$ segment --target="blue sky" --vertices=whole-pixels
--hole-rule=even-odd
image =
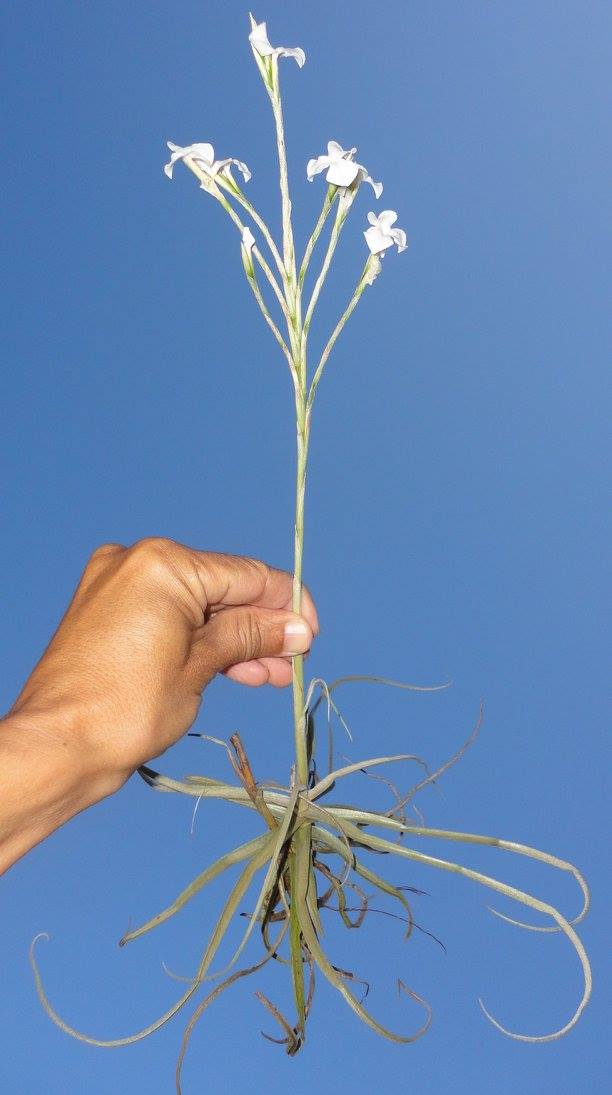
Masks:
[[[571,1093],[604,1087],[608,1017],[603,985],[611,882],[606,876],[610,705],[608,616],[610,356],[610,84],[612,25],[609,4],[593,2],[302,4],[267,0],[271,41],[306,48],[306,67],[284,62],[282,74],[297,236],[304,244],[323,197],[323,182],[306,183],[304,165],[335,137],[386,183],[381,208],[395,208],[411,242],[408,253],[388,254],[330,361],[316,405],[306,522],[305,575],[319,606],[322,629],[308,671],[326,677],[369,672],[422,683],[454,679],[450,691],[423,697],[358,684],[339,697],[356,739],[337,746],[354,757],[410,749],[439,764],[466,738],[483,696],[487,713],[479,742],[421,805],[429,825],[496,834],[541,847],[577,863],[593,886],[594,909],[581,931],[594,965],[596,994],[579,1027],[561,1042],[536,1047],[509,1042],[488,1026],[475,1004],[478,994],[508,1026],[538,1033],[563,1024],[579,995],[578,963],[564,939],[521,933],[487,914],[488,896],[467,881],[384,861],[387,876],[428,890],[415,909],[420,924],[444,939],[446,954],[422,933],[403,945],[398,923],[374,916],[359,935],[328,927],[327,944],[338,963],[372,980],[371,1007],[409,1030],[419,1014],[393,997],[397,975],[432,1002],[435,1021],[426,1039],[406,1048],[379,1041],[320,980],[306,1048],[292,1061],[259,1036],[271,1027],[252,993],[260,986],[281,1005],[289,999],[284,968],[237,985],[208,1012],[194,1037],[185,1068],[185,1093],[290,1087],[297,1094],[354,1091]],[[185,171],[164,178],[165,141],[212,141],[218,153],[246,160],[254,173],[249,192],[278,229],[277,187],[269,106],[247,46],[246,10],[237,2],[22,3],[4,8],[5,267],[0,600],[3,615],[1,701],[6,710],[55,628],[90,552],[101,542],[162,533],[200,548],[251,554],[289,569],[292,547],[293,431],[290,378],[245,284],[234,229]],[[2,878],[1,1023],[8,1048],[0,1066],[3,1087],[27,1095],[171,1092],[182,1019],[145,1042],[117,1052],[90,1049],[59,1033],[39,1008],[27,963],[27,945],[38,930],[52,934],[39,957],[50,997],[69,1022],[103,1039],[141,1028],[176,995],[160,963],[189,974],[225,890],[220,885],[165,927],[120,952],[115,944],[126,927],[154,913],[239,833],[231,807],[201,807],[191,836],[189,801],[154,794],[135,778],[119,795],[70,823]],[[208,688],[198,726],[223,738],[239,728],[258,774],[286,779],[292,746],[289,693],[244,690],[223,678]],[[524,886],[571,914],[579,899],[567,878],[496,851],[432,844],[431,849]],[[321,302],[313,343],[321,346],[362,267],[366,213],[378,206],[364,189],[356,202]],[[223,771],[222,760],[187,738],[157,764],[165,772]],[[356,781],[351,791],[362,801],[381,801],[377,785]]]

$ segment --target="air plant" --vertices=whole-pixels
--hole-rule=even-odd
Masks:
[[[47,1000],[34,956],[34,939],[30,954],[39,996],[48,1014],[63,1030],[84,1042],[107,1047],[126,1045],[152,1034],[178,1013],[207,981],[215,986],[198,1005],[185,1031],[175,1077],[179,1094],[182,1062],[192,1030],[208,1005],[230,985],[275,960],[290,967],[296,1016],[290,1022],[264,994],[256,995],[279,1024],[287,1054],[294,1055],[304,1043],[317,970],[330,982],[364,1023],[389,1040],[407,1044],[424,1034],[431,1021],[431,1007],[400,980],[398,987],[423,1007],[426,1016],[420,1029],[407,1035],[390,1031],[369,1012],[354,987],[359,978],[333,963],[322,943],[321,910],[333,909],[349,929],[358,928],[373,906],[361,883],[393,900],[410,936],[415,921],[405,887],[392,884],[369,867],[366,852],[384,853],[432,868],[458,874],[545,916],[553,923],[538,926],[495,913],[509,923],[538,932],[563,932],[574,948],[582,966],[584,988],[575,1012],[562,1028],[541,1036],[509,1031],[478,1001],[489,1021],[512,1039],[541,1043],[562,1037],[576,1024],[592,993],[589,960],[574,927],[588,912],[590,892],[576,867],[546,852],[498,837],[430,828],[417,811],[415,824],[405,812],[419,791],[434,782],[461,757],[478,733],[483,709],[467,742],[439,770],[431,772],[420,758],[410,754],[371,757],[335,768],[330,734],[326,774],[321,774],[315,755],[315,724],[324,703],[329,730],[333,714],[344,723],[334,695],[337,688],[351,681],[368,681],[406,688],[417,687],[376,677],[346,677],[329,684],[317,677],[305,688],[302,656],[293,658],[293,715],[295,754],[288,787],[257,782],[239,734],[224,742],[203,734],[196,735],[223,747],[238,782],[225,782],[203,775],[189,775],[177,782],[143,766],[139,771],[144,780],[157,790],[234,803],[261,815],[262,833],[219,857],[188,885],[168,907],[121,938],[122,946],[169,919],[213,880],[237,864],[241,868],[194,973],[179,999],[161,1017],[131,1036],[104,1041],[80,1033],[65,1023]],[[251,18],[250,46],[272,107],[278,150],[282,219],[282,247],[278,247],[271,232],[234,176],[235,167],[247,183],[251,174],[244,162],[231,157],[219,159],[208,142],[181,146],[168,142],[171,157],[164,169],[169,178],[181,162],[229,215],[239,233],[242,264],[253,295],[286,360],[294,390],[297,440],[294,560],[292,610],[301,610],[305,486],[312,412],[321,376],[337,339],[363,294],[381,272],[385,252],[395,245],[399,253],[407,247],[404,230],[395,227],[395,211],[370,212],[364,235],[368,253],[350,300],[332,332],[314,370],[308,367],[308,339],[314,312],[345,223],[363,182],[368,182],[378,200],[383,188],[355,158],[356,151],[330,140],[326,153],[307,162],[308,181],[324,171],[327,184],[322,209],[298,266],[294,244],[279,74],[279,57],[290,57],[303,67],[304,51],[270,46],[265,25]],[[570,873],[582,891],[582,909],[571,921],[548,902],[457,862],[414,849],[417,838],[466,845],[489,845]],[[395,801],[386,813],[330,802],[325,798],[347,775],[414,761],[424,768],[423,777],[403,795],[386,777]],[[252,884],[259,873],[259,890],[239,945],[223,970],[212,970],[214,959]],[[309,295],[305,293],[306,279],[316,243],[333,213],[333,223],[322,264]],[[256,930],[263,942],[263,956],[253,965],[240,969],[238,961]],[[280,315],[275,319],[258,283],[259,270],[267,282]]]

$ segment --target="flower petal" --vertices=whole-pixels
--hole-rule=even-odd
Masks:
[[[169,162],[164,165],[163,169],[168,178],[171,179],[173,178],[173,171],[174,165],[179,157],[173,154]],[[172,142],[168,142],[169,146]]]
[[[253,234],[248,226],[246,226],[243,231],[242,236],[242,243],[246,250],[250,256],[252,249],[255,244],[255,238]]]
[[[378,217],[378,224],[382,230],[388,232],[397,219],[397,213],[392,210],[385,210],[380,213]]]
[[[325,179],[333,185],[346,187],[351,185],[356,178],[359,165],[353,164],[353,157],[356,152],[356,148],[344,150],[337,141],[332,140],[327,143],[327,154],[309,161],[307,167],[307,175],[310,181],[313,175],[318,173],[326,168],[330,169]]]
[[[335,162],[340,159],[348,157],[350,158],[350,152],[355,150],[350,150],[347,152],[340,146],[338,142],[332,140],[327,143],[328,156],[331,162]]]
[[[370,184],[374,191],[376,198],[379,199],[383,190],[383,186],[382,182],[375,182],[367,172],[366,168],[363,165],[357,164],[359,176],[359,183],[366,182]]]
[[[238,169],[242,174],[246,183],[251,179],[251,173],[247,165],[243,162],[233,158],[231,162],[235,164]]]
[[[391,229],[390,234],[397,246],[398,253],[400,253],[407,248],[407,239],[405,231],[400,229]]]
[[[173,176],[173,169],[176,162],[180,159],[184,150],[171,141],[167,141],[167,146],[171,153],[170,161],[164,165],[164,172],[171,180]]]
[[[390,236],[385,233],[376,225],[364,231],[366,242],[372,254],[377,254],[382,252],[394,244]]]
[[[251,14],[250,16],[252,29],[249,35],[249,41],[254,49],[262,56],[271,56],[275,51],[268,40],[266,23],[265,21],[258,25]]]
[[[355,180],[358,174],[358,167],[353,161],[345,159],[340,159],[331,163],[329,170],[326,176],[326,180],[331,183],[338,186],[350,186]]]
[[[214,149],[212,145],[208,143],[197,143],[190,146],[184,150],[185,154],[190,154],[200,163],[204,166],[212,166],[214,159]]]
[[[189,146],[182,147],[175,144],[174,142],[168,141],[167,145],[172,154],[169,163],[164,166],[164,171],[169,178],[172,178],[173,168],[176,162],[180,159],[184,159],[189,155],[206,170],[210,170],[214,163],[214,150],[212,145],[207,143],[196,143]]]
[[[299,47],[292,48],[278,47],[272,51],[277,56],[291,57],[295,59],[299,67],[301,68],[305,65],[306,56],[304,50]]]
[[[367,215],[367,219],[369,224],[375,227],[378,227],[378,223],[379,217],[373,212],[369,212]]]
[[[376,199],[379,199],[383,191],[383,185],[381,181],[375,182],[370,175],[365,175],[364,181],[370,184],[374,191]]]
[[[330,157],[324,155],[317,158],[309,160],[306,168],[308,181],[312,181],[315,174],[318,174],[330,166]]]
[[[242,232],[241,247],[241,256],[245,273],[248,279],[253,282],[255,277],[252,254],[252,250],[255,243],[255,239],[249,227],[245,227]]]
[[[244,179],[248,182],[251,177],[251,173],[246,164],[234,158],[227,158],[220,161],[215,161],[210,170],[210,173],[215,175],[221,173],[231,176],[230,168],[233,163],[243,175]]]

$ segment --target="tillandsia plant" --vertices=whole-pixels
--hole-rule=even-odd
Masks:
[[[324,950],[321,910],[334,910],[347,928],[358,928],[372,908],[373,895],[391,897],[409,936],[415,925],[406,887],[390,883],[366,863],[366,852],[384,853],[467,878],[547,917],[552,923],[536,925],[495,913],[509,923],[538,932],[562,932],[573,946],[581,964],[584,982],[582,997],[573,1015],[562,1028],[543,1036],[510,1032],[479,1002],[485,1014],[500,1031],[520,1041],[543,1042],[559,1038],[575,1026],[591,995],[589,959],[574,927],[588,913],[589,890],[577,868],[555,856],[499,837],[429,828],[417,809],[409,821],[407,811],[418,792],[438,779],[466,750],[478,733],[483,709],[467,742],[438,770],[431,772],[420,758],[410,754],[370,757],[335,769],[330,732],[326,774],[321,773],[315,755],[315,721],[326,708],[328,732],[334,715],[345,725],[333,694],[348,681],[364,680],[407,688],[418,687],[376,677],[345,677],[330,683],[316,677],[305,688],[302,656],[293,658],[293,717],[295,756],[287,786],[257,782],[239,735],[226,742],[202,734],[198,736],[223,747],[238,782],[225,782],[202,775],[187,775],[182,783],[144,767],[139,772],[151,787],[203,799],[220,799],[259,813],[263,832],[228,852],[205,869],[167,908],[122,938],[121,945],[132,941],[172,917],[210,882],[237,864],[242,866],[195,971],[178,1000],[159,1018],[133,1035],[104,1042],[69,1028],[46,999],[32,948],[31,956],[38,992],[46,1011],[63,1030],[90,1044],[109,1047],[130,1044],[158,1030],[188,1003],[205,982],[214,982],[211,990],[198,1005],[185,1030],[175,1077],[179,1093],[182,1062],[192,1030],[208,1005],[231,984],[275,961],[289,966],[296,1014],[291,1021],[261,992],[257,996],[279,1024],[287,1054],[294,1055],[304,1043],[317,969],[336,988],[359,1018],[384,1037],[407,1044],[424,1034],[431,1021],[431,1007],[400,980],[398,987],[424,1008],[424,1023],[411,1034],[393,1033],[372,1016],[355,990],[358,977],[333,963]],[[247,183],[251,173],[242,161],[230,157],[219,159],[208,142],[181,146],[168,142],[171,155],[164,169],[169,178],[179,161],[194,174],[203,190],[227,212],[239,233],[242,263],[252,293],[286,360],[294,390],[297,436],[294,563],[292,610],[301,610],[305,486],[312,412],[320,379],[336,340],[365,291],[380,273],[385,252],[395,246],[401,253],[407,242],[394,211],[369,212],[365,231],[366,259],[353,293],[313,370],[308,367],[308,339],[314,312],[345,222],[364,182],[379,199],[383,188],[355,158],[357,150],[329,141],[327,152],[307,162],[307,179],[324,173],[327,186],[320,214],[299,265],[294,244],[278,61],[285,56],[304,66],[306,54],[299,48],[272,47],[265,26],[251,18],[250,46],[272,107],[278,150],[282,220],[281,247],[235,177],[234,167]],[[412,847],[417,838],[456,844],[492,846],[572,874],[582,893],[582,909],[571,921],[547,902],[455,861],[436,857]],[[422,778],[404,794],[389,780],[378,775],[393,793],[393,805],[385,812],[330,802],[325,797],[348,775],[402,762],[417,762],[423,769]],[[213,969],[214,959],[258,872],[264,872],[241,941],[224,969]],[[329,217],[333,222],[322,264],[310,292],[306,292],[307,275],[315,247]],[[262,936],[263,957],[243,969],[237,963],[255,930]],[[268,283],[277,318],[263,296],[258,278],[259,270]]]

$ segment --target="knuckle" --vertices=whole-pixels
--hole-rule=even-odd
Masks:
[[[92,554],[90,558],[90,561],[96,560],[105,556],[117,553],[120,551],[124,550],[124,546],[118,543],[112,542],[105,542],[97,547]]]
[[[100,577],[113,567],[112,560],[125,553],[124,545],[112,542],[108,542],[100,545],[92,552],[84,567],[75,595],[77,600],[87,593]]]
[[[85,566],[83,574],[85,580],[95,577],[99,572],[104,570],[105,566],[109,560],[118,555],[122,554],[126,550],[122,544],[108,542],[100,545],[95,549],[89,558]]]
[[[130,549],[131,553],[137,558],[142,561],[155,560],[168,557],[172,549],[172,541],[162,537],[147,537],[136,542]]]
[[[130,556],[134,561],[139,571],[151,575],[165,574],[171,566],[174,546],[173,541],[163,537],[149,537],[137,541],[130,549]]]
[[[153,536],[140,539],[133,545],[132,550],[145,555],[150,553],[153,554],[168,550],[175,545],[171,539],[160,536]]]

